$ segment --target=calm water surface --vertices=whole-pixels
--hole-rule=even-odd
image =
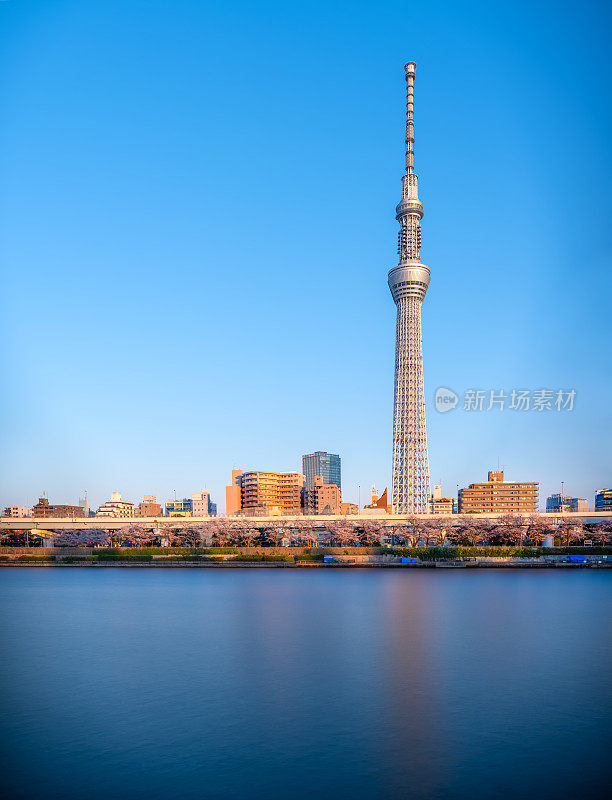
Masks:
[[[1,792],[8,798],[396,798],[604,798],[610,775],[611,623],[612,571],[285,570],[5,569],[0,569],[1,659],[0,664]]]

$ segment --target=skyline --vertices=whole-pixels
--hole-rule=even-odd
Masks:
[[[610,117],[604,5],[592,4],[575,19],[552,4],[536,3],[527,32],[508,6],[473,5],[471,15],[448,3],[444,20],[428,9],[412,9],[410,36],[397,26],[401,3],[355,9],[343,3],[321,15],[301,9],[287,17],[276,3],[222,10],[181,2],[168,9],[156,2],[130,9],[112,1],[100,7],[79,8],[76,3],[0,4],[5,125],[0,133],[0,156],[6,180],[0,191],[5,296],[3,365],[1,505],[29,505],[44,490],[57,502],[71,502],[87,489],[94,507],[118,490],[130,500],[152,492],[165,499],[207,488],[221,507],[231,469],[300,470],[300,455],[321,449],[342,455],[345,499],[357,502],[357,485],[391,489],[391,458],[393,305],[383,277],[395,254],[393,208],[401,159],[404,87],[399,70],[409,57],[419,63],[418,156],[426,208],[423,260],[436,268],[422,320],[431,484],[442,483],[445,494],[482,479],[499,461],[514,480],[539,480],[542,498],[558,490],[591,500],[595,489],[609,485],[610,376],[604,353],[610,337]],[[463,394],[470,389],[576,390],[576,407],[571,413],[436,413],[433,400],[439,386]],[[307,351],[324,341],[324,352],[309,373]],[[589,280],[573,281],[577,267]],[[513,55],[520,36],[521,60]]]

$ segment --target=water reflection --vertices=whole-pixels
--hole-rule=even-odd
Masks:
[[[4,570],[0,570],[0,624],[4,646],[0,662],[0,719],[5,767],[0,778],[5,797],[235,797],[436,798],[523,795],[540,797],[603,796],[605,755],[610,743],[610,621],[599,613],[610,599],[612,572],[291,570],[189,571],[167,570]]]

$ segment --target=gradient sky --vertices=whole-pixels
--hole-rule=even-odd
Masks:
[[[404,61],[416,60],[416,165],[424,208],[422,258],[433,274],[423,309],[424,362],[431,478],[451,494],[502,463],[509,479],[541,481],[541,497],[560,488],[593,502],[594,489],[612,484],[610,324],[612,241],[610,4],[602,2],[431,2],[207,2],[203,0],[9,0],[0,4],[0,209],[3,364],[0,504],[31,504],[44,489],[53,502],[75,502],[86,488],[95,507],[116,490],[137,503],[144,493],[189,495],[207,486],[222,509],[231,468],[301,470],[301,454],[322,448],[342,455],[344,499],[366,499],[372,482],[381,490],[390,483],[395,309],[385,278],[397,261],[395,207],[400,198],[405,114]],[[440,385],[462,394],[468,389],[576,389],[575,411],[436,413],[432,397]]]

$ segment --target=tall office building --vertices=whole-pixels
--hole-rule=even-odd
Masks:
[[[306,485],[307,489],[312,489],[314,485],[314,481],[317,476],[322,476],[324,484],[334,484],[341,490],[341,459],[339,455],[330,453],[323,451],[316,451],[314,453],[302,456],[302,472],[306,479]]]
[[[398,236],[399,265],[389,271],[388,282],[397,310],[394,395],[393,440],[393,475],[392,498],[393,510],[395,514],[427,513],[429,501],[429,479],[422,358],[421,308],[430,280],[430,269],[420,262],[421,231],[420,222],[423,216],[423,206],[418,197],[418,179],[414,169],[414,85],[416,64],[410,61],[405,67],[407,90],[406,153],[406,172],[402,179],[402,200],[396,208],[396,218],[401,226]]]

